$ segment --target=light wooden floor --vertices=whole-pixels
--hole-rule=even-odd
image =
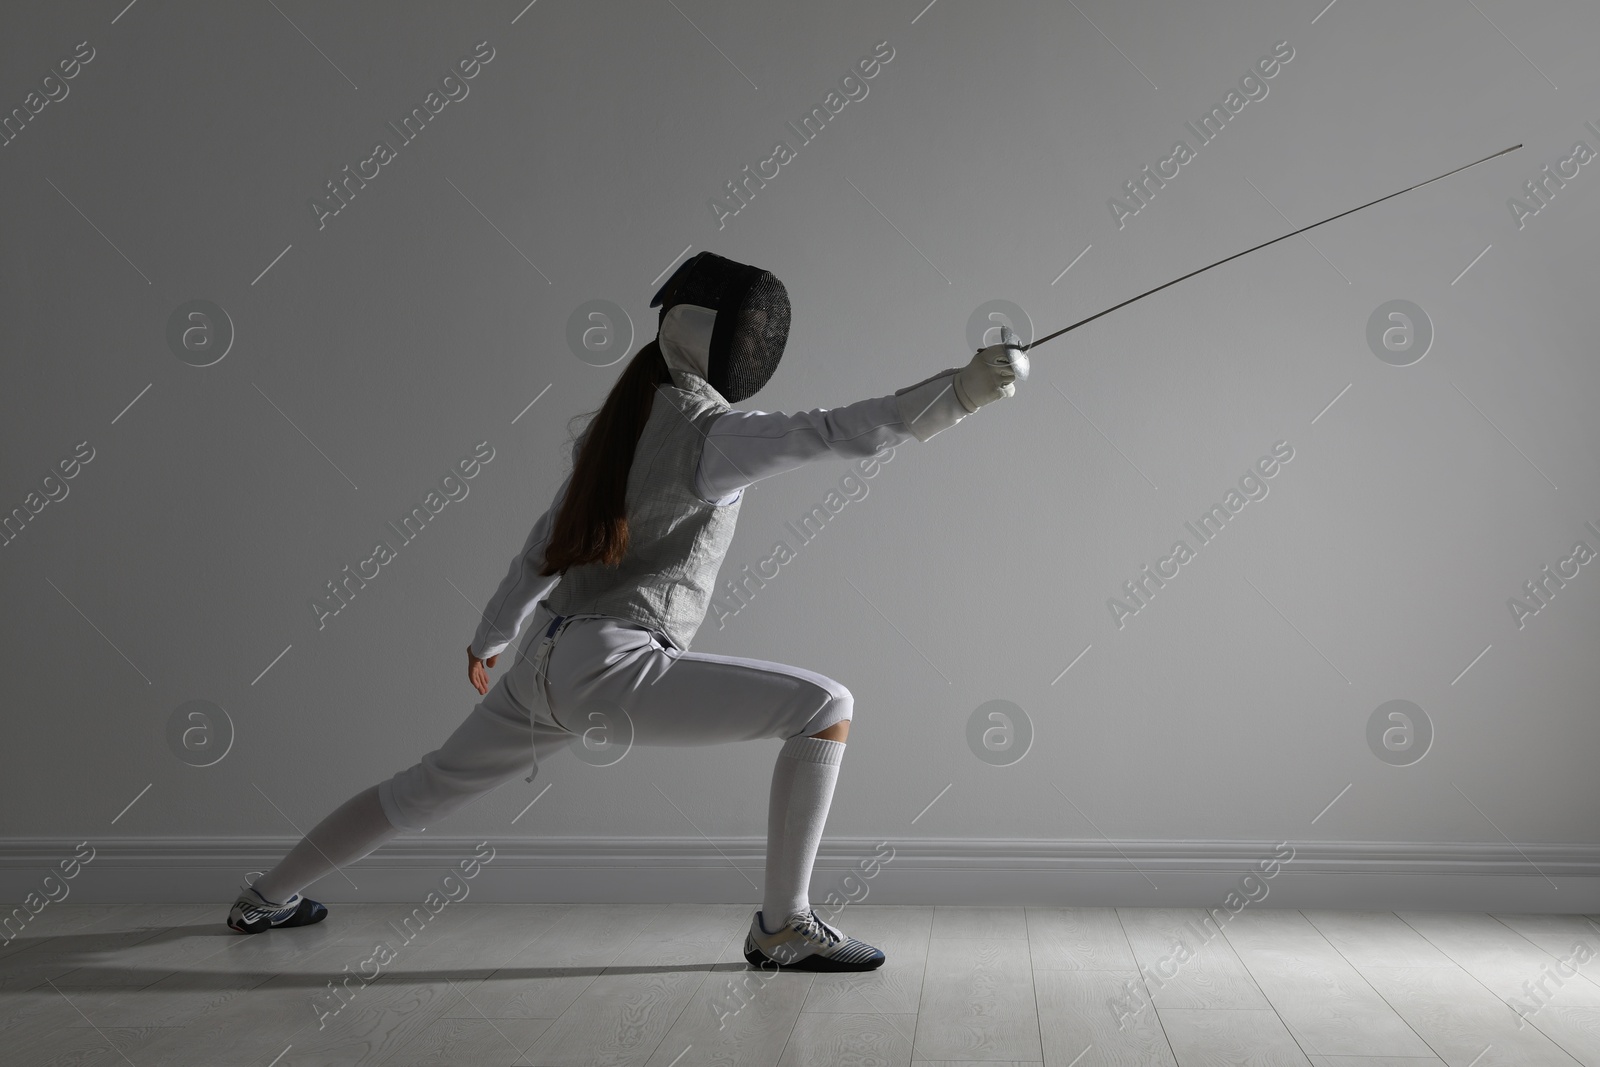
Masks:
[[[1366,1067],[1600,1065],[1600,957],[1600,929],[1579,916],[1244,910],[1207,943],[1188,931],[1189,959],[1162,963],[1195,910],[850,906],[833,919],[838,926],[885,949],[889,962],[871,974],[759,976],[738,955],[751,910],[743,905],[633,906],[477,905],[449,904],[407,942],[389,923],[406,913],[402,905],[337,906],[320,926],[243,937],[224,930],[222,907],[47,906],[0,954],[0,1065],[303,1067],[310,1065],[645,1065],[649,1067],[1000,1064]],[[315,1002],[331,979],[382,968],[371,985],[352,978],[344,1008],[319,1020]],[[1110,1003],[1131,981],[1154,1001],[1120,1031]],[[387,965],[368,961],[381,940],[397,952]],[[1557,963],[1581,943],[1577,975]]]

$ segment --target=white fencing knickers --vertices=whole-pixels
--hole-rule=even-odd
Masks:
[[[805,669],[760,660],[680,651],[661,633],[628,620],[593,615],[553,616],[542,601],[531,616],[516,661],[440,747],[379,785],[379,798],[388,820],[398,828],[417,832],[525,771],[530,782],[551,753],[573,744],[584,744],[590,753],[616,753],[592,760],[602,764],[620,759],[630,745],[687,746],[812,735],[852,716],[853,698],[847,687],[825,676]]]

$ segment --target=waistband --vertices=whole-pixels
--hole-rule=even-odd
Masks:
[[[578,612],[567,615],[552,615],[541,636],[535,639],[542,642],[548,642],[559,635],[566,623],[582,620],[605,620],[630,629],[643,630],[659,638],[665,646],[679,652],[683,651],[665,632],[654,628],[636,620],[613,615],[589,612]],[[538,610],[548,612],[550,609],[541,603]]]

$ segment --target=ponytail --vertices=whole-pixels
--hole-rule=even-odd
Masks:
[[[629,533],[626,512],[626,489],[637,443],[650,413],[657,385],[673,382],[656,340],[650,341],[630,361],[587,426],[586,439],[576,459],[570,484],[553,526],[541,575],[548,576],[588,563],[619,564],[629,547]]]

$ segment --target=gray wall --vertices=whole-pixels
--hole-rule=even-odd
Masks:
[[[1595,11],[1576,2],[1079,4],[615,4],[135,4],[9,5],[0,42],[0,107],[20,107],[82,40],[94,55],[0,152],[4,321],[2,507],[57,493],[0,551],[7,759],[0,831],[10,839],[291,838],[340,801],[436,747],[474,703],[462,662],[481,607],[562,477],[568,418],[597,406],[617,371],[578,358],[568,328],[586,301],[611,300],[632,320],[633,348],[653,336],[652,283],[691,245],[771,268],[788,283],[796,311],[786,362],[752,407],[796,411],[881,395],[969,357],[969,321],[987,300],[1014,301],[1035,337],[1231,253],[1520,142],[1521,150],[1204,274],[1039,348],[1021,391],[926,445],[911,442],[722,629],[708,620],[694,649],[803,664],[852,687],[857,715],[828,831],[842,839],[1179,839],[1595,845],[1598,565],[1587,565],[1521,626],[1508,601],[1582,542],[1600,552],[1593,285],[1600,163],[1585,165],[1519,226],[1507,199],[1600,134]],[[637,749],[607,769],[564,757],[446,820],[432,836],[759,836],[773,748]],[[494,459],[321,630],[310,604],[453,468],[486,440]],[[749,492],[727,570],[758,562],[848,469],[821,463]],[[1294,454],[1209,545],[1185,530],[1280,441]],[[1187,129],[1281,41],[1294,54],[1205,146]],[[894,54],[809,144],[788,129],[882,41]],[[1390,700],[1412,701],[1432,725],[1430,750],[1376,755],[1368,722]],[[390,130],[482,41],[494,55],[410,144]],[[1419,307],[1433,336],[1424,358],[1369,344],[1369,321],[1394,299]],[[1107,601],[1182,538],[1195,556],[1120,627]],[[1182,137],[1195,156],[1120,227],[1109,200]],[[707,201],[784,139],[796,156],[722,226]],[[338,214],[318,222],[310,202],[383,138],[396,155]],[[1011,701],[1028,751],[978,758],[968,722],[989,700]],[[168,339],[195,299],[220,307],[209,350]],[[225,710],[184,749],[171,725],[191,700]],[[43,481],[83,441],[94,455],[70,480]]]

